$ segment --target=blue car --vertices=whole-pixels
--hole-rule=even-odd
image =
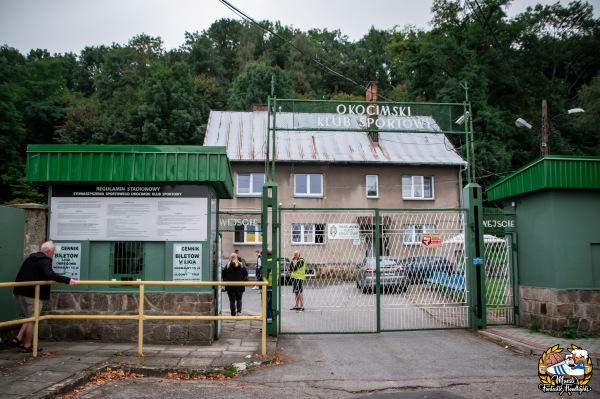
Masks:
[[[415,284],[423,282],[433,274],[433,272],[442,272],[448,274],[452,272],[453,265],[446,257],[440,256],[417,256],[404,259],[401,262],[405,267],[410,283]]]

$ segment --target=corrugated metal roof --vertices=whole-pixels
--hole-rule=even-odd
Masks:
[[[600,189],[600,157],[554,156],[543,156],[528,164],[490,186],[486,189],[488,201],[499,200],[545,189]]]
[[[406,133],[379,132],[379,144],[372,144],[367,132],[339,131],[334,130],[322,131],[323,123],[318,118],[339,117],[339,114],[316,114],[276,113],[276,150],[275,159],[279,161],[319,162],[423,164],[444,165],[463,165],[467,163],[456,153],[454,148],[444,134],[436,133],[439,129],[433,118],[420,116],[404,117],[378,117],[395,126],[408,126]],[[211,111],[204,144],[210,146],[226,146],[228,158],[232,161],[265,161],[265,156],[268,113],[263,111],[247,112]],[[314,130],[290,131],[285,129],[293,129],[302,118],[302,126],[314,126]],[[360,128],[360,119],[355,115],[349,128]]]
[[[50,183],[134,182],[138,183],[147,182],[186,183],[205,184],[213,187],[220,198],[233,198],[233,182],[230,165],[224,147],[190,146],[113,145],[29,145],[27,155],[27,180]]]

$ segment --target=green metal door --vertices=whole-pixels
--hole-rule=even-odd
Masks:
[[[10,282],[14,281],[23,259],[24,253],[24,244],[25,210],[0,206],[0,261],[3,267],[0,267],[0,281],[6,282]],[[0,291],[0,303],[15,306],[4,306],[0,307],[0,321],[4,321],[14,319],[19,316],[19,308],[18,304],[12,297],[12,290],[4,289]]]

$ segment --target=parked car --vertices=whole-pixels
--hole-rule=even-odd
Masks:
[[[291,283],[291,262],[289,258],[278,258],[280,259],[279,263],[281,280],[280,285],[286,285]],[[307,264],[307,269],[305,275],[307,277],[314,277],[316,274],[315,270],[311,268]]]
[[[405,266],[406,272],[411,283],[418,283],[422,282],[431,276],[433,272],[439,272],[450,273],[452,272],[453,264],[446,258],[442,256],[416,256],[401,260],[402,265]]]
[[[408,287],[408,282],[404,266],[400,262],[397,258],[384,256],[380,257],[380,285],[381,289],[396,292],[406,292]],[[362,293],[375,292],[377,276],[376,275],[376,257],[366,257],[361,264],[357,265],[357,269],[356,286],[364,292]]]

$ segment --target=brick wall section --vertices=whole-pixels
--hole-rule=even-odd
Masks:
[[[600,335],[600,290],[560,290],[544,288],[520,287],[520,323],[523,327],[534,323],[541,329],[561,333],[566,325],[573,325],[580,334],[592,333]]]
[[[138,342],[138,320],[47,320],[40,323],[40,339],[63,341],[86,341],[93,340],[101,342]],[[52,292],[50,301],[45,302],[43,314],[80,315],[137,315],[139,298],[138,293],[84,293]],[[204,320],[182,321],[164,320],[144,320],[144,343],[152,344],[187,345],[211,345],[215,334],[214,321]],[[215,314],[213,293],[153,293],[145,295],[145,315],[162,315],[209,316]]]

